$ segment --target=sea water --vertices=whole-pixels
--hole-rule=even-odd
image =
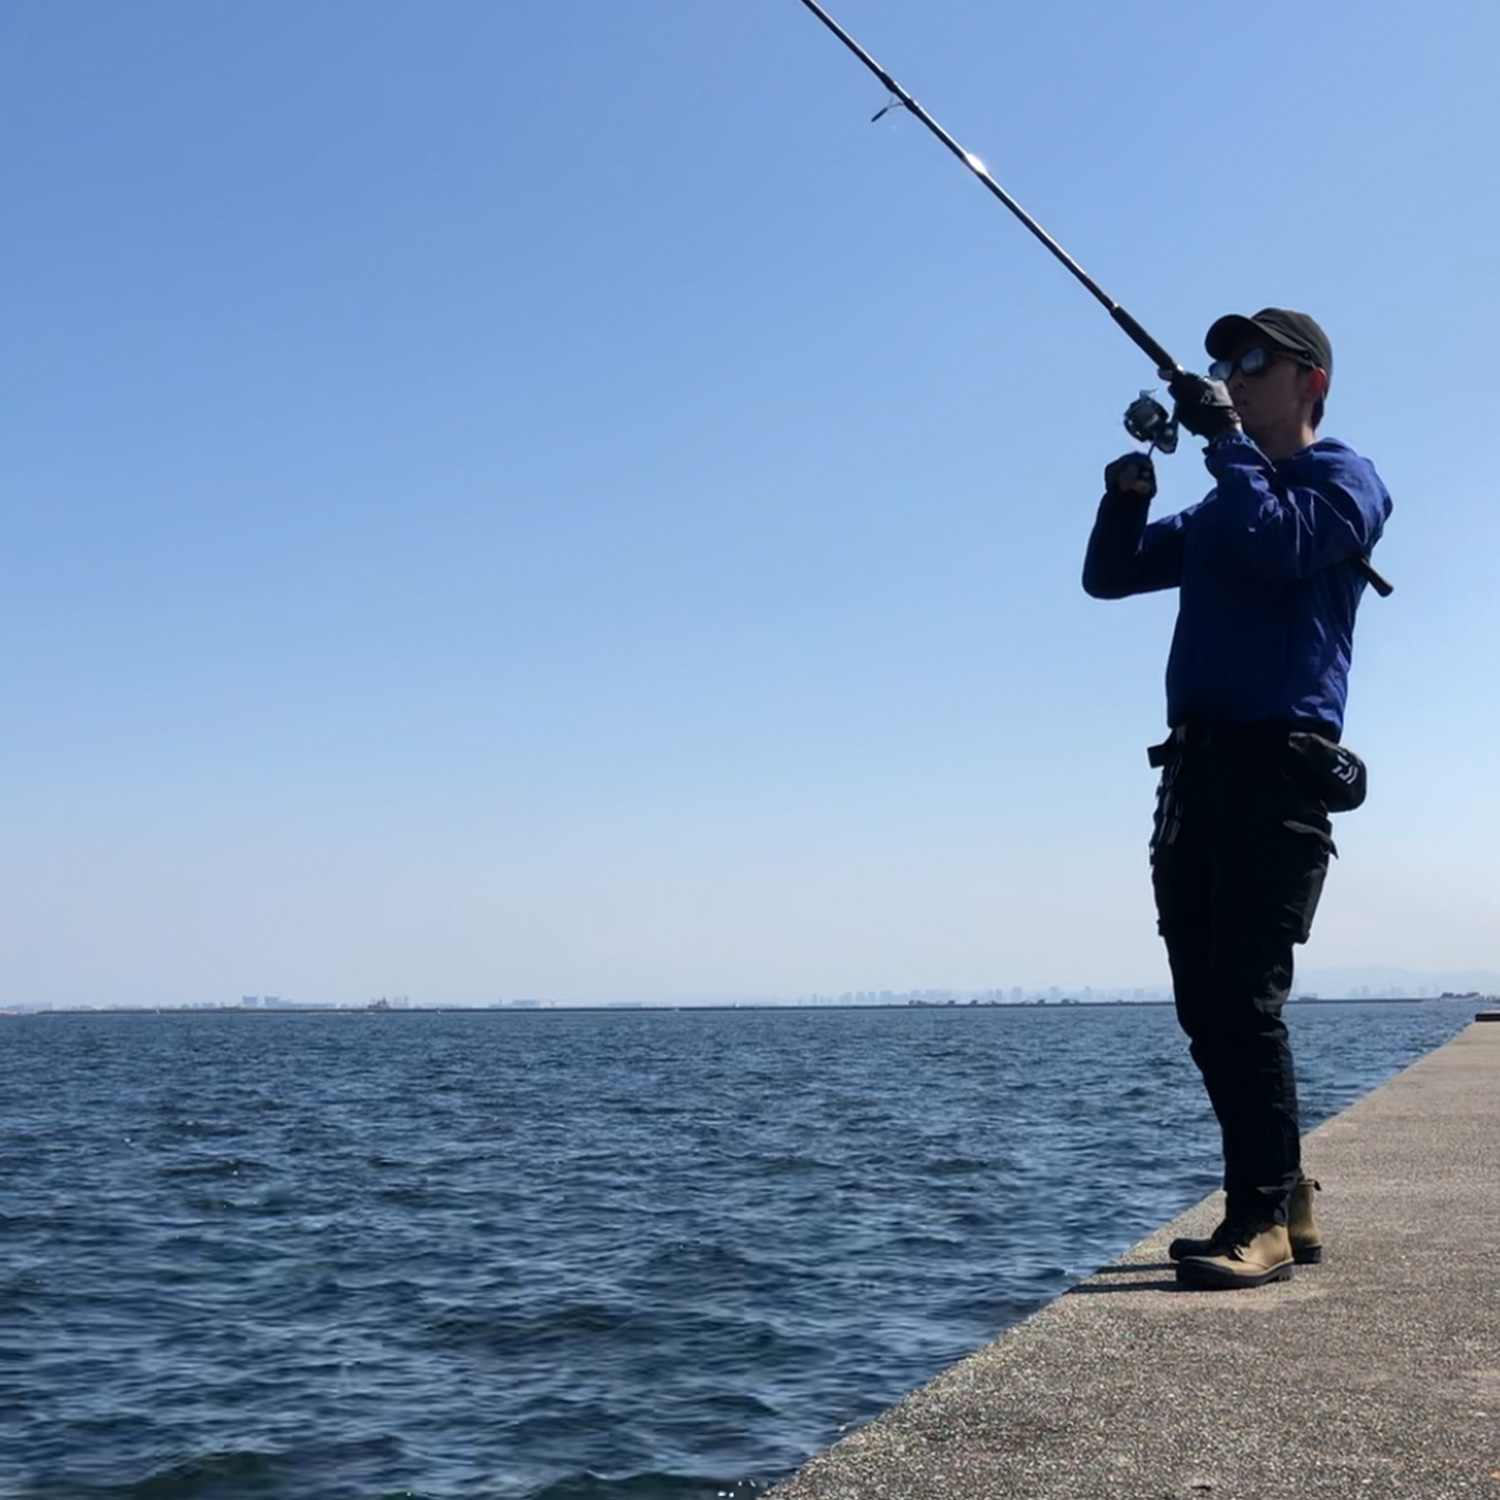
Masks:
[[[0,1496],[7,1500],[707,1500],[751,1496],[1215,1187],[1216,1133],[1168,1007],[421,1013],[107,1014],[0,1018]],[[1292,1006],[1306,1124],[1325,1118],[1462,1028],[1468,1002]]]

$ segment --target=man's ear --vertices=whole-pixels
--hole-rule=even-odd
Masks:
[[[1308,392],[1314,399],[1321,400],[1326,398],[1330,384],[1330,378],[1328,372],[1321,367],[1315,367],[1309,371],[1309,379]]]

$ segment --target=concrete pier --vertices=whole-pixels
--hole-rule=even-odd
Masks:
[[[1324,1185],[1317,1208],[1327,1248],[1323,1265],[1298,1268],[1292,1281],[1240,1293],[1178,1290],[1165,1246],[1176,1234],[1207,1234],[1220,1215],[1217,1194],[1147,1238],[1121,1258],[813,1460],[770,1495],[788,1500],[1328,1500],[1500,1500],[1500,1026],[1477,1024],[1308,1136],[1305,1165]]]

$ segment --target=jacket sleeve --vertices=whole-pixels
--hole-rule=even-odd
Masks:
[[[1086,552],[1082,580],[1085,591],[1094,598],[1114,599],[1176,587],[1181,582],[1184,514],[1178,514],[1153,523],[1147,523],[1150,501],[1143,496],[1107,494],[1102,498]]]
[[[1214,499],[1201,507],[1194,542],[1221,563],[1277,583],[1290,582],[1365,553],[1378,538],[1384,519],[1383,494],[1374,493],[1378,483],[1351,464],[1313,458],[1277,470],[1249,439],[1235,433],[1209,444],[1204,461],[1218,483]]]

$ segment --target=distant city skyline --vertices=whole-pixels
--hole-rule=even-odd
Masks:
[[[1016,986],[963,991],[944,987],[903,990],[885,989],[778,996],[663,997],[655,1000],[599,998],[587,1001],[532,997],[508,997],[470,1005],[456,1005],[436,999],[425,1002],[403,994],[339,1003],[302,1000],[277,995],[243,994],[237,1000],[205,1001],[174,1005],[113,1005],[101,1003],[67,1006],[12,1004],[0,1006],[0,1013],[44,1013],[50,1010],[112,1011],[165,1009],[191,1011],[278,1010],[419,1011],[423,1010],[666,1009],[685,1007],[810,1007],[1007,1006],[1081,1004],[1166,1004],[1172,1000],[1170,988],[1130,986],[1069,988],[1055,985],[1032,989]],[[1450,998],[1491,1000],[1500,995],[1500,971],[1401,972],[1377,968],[1352,971],[1325,970],[1294,986],[1293,998],[1343,1001]]]

